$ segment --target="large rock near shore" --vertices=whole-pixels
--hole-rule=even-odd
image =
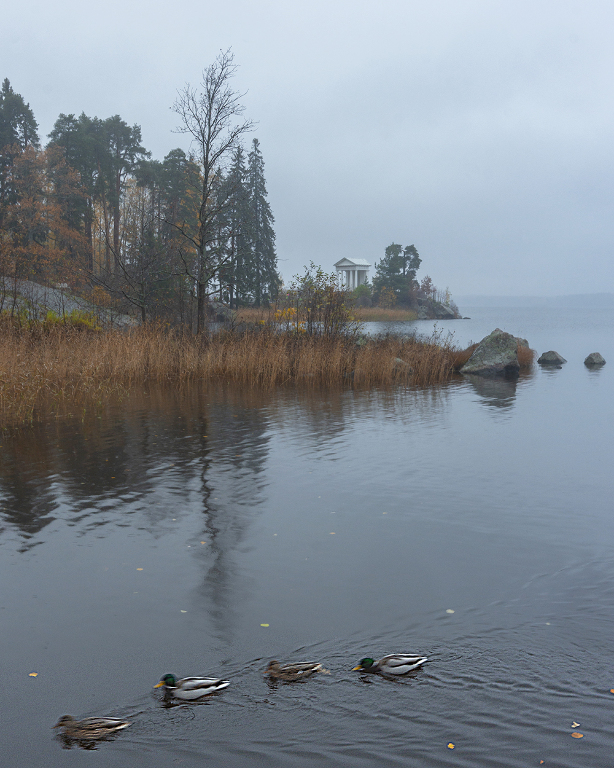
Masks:
[[[512,335],[497,328],[481,341],[465,365],[460,369],[461,373],[485,376],[514,376],[518,374],[520,368],[518,358],[518,339]]]

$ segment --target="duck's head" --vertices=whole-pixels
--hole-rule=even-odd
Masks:
[[[177,682],[177,678],[172,674],[167,674],[162,677],[160,681],[153,688],[168,687],[175,687]]]
[[[65,715],[61,717],[53,728],[58,728],[68,726],[76,722],[75,718],[69,715]]]
[[[266,672],[278,669],[280,666],[278,661],[274,660],[270,661],[267,667]]]
[[[352,671],[363,670],[368,670],[375,664],[375,660],[369,657],[361,659],[358,665],[352,669]]]

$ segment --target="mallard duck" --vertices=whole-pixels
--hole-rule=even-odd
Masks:
[[[407,654],[389,654],[376,661],[372,658],[368,657],[362,659],[357,666],[353,668],[353,671],[358,670],[391,675],[403,675],[425,663],[428,659],[422,656]]]
[[[217,691],[221,690],[229,685],[229,681],[207,677],[189,677],[178,679],[172,674],[167,674],[161,678],[160,682],[153,687],[158,688],[163,687],[165,695],[184,700],[193,700],[201,698]]]
[[[290,682],[306,678],[317,672],[321,672],[327,674],[331,674],[320,663],[314,662],[310,662],[281,665],[278,661],[274,660],[269,663],[264,674],[269,676],[273,679],[281,680]]]
[[[91,717],[81,720],[77,720],[73,717],[69,715],[64,715],[59,719],[57,723],[53,728],[62,728],[64,736],[74,739],[101,739],[129,726],[132,723],[117,718],[97,717]]]

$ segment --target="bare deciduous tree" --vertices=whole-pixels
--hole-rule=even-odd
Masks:
[[[233,90],[229,84],[237,69],[231,49],[220,52],[214,63],[203,71],[201,83],[197,89],[188,84],[180,90],[172,110],[179,115],[181,122],[176,131],[191,136],[195,160],[200,166],[202,174],[199,191],[199,213],[197,233],[193,234],[178,226],[186,240],[192,246],[195,259],[184,258],[185,271],[195,283],[197,299],[197,332],[201,330],[204,320],[204,309],[209,285],[226,262],[224,255],[219,253],[219,224],[227,205],[225,198],[219,194],[219,175],[240,140],[241,136],[253,128],[253,121],[240,119],[245,109],[240,102],[244,95]]]

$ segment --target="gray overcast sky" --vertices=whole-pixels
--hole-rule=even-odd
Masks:
[[[280,271],[287,280],[311,259],[329,269],[343,255],[378,260],[389,243],[415,244],[424,262],[418,276],[429,274],[440,288],[450,287],[453,294],[553,294],[613,291],[613,156],[614,5],[610,2],[551,0],[351,0],[178,0],[174,2],[115,0],[90,5],[80,0],[24,0],[3,9],[0,51],[0,72],[29,103],[45,138],[60,112],[105,117],[115,114],[142,127],[145,146],[160,160],[174,146],[188,148],[184,137],[171,133],[177,119],[170,109],[178,89],[188,82],[194,86],[221,49],[232,47],[239,70],[233,85],[245,92],[246,116],[258,122],[256,132],[265,160],[269,197],[275,217]]]

